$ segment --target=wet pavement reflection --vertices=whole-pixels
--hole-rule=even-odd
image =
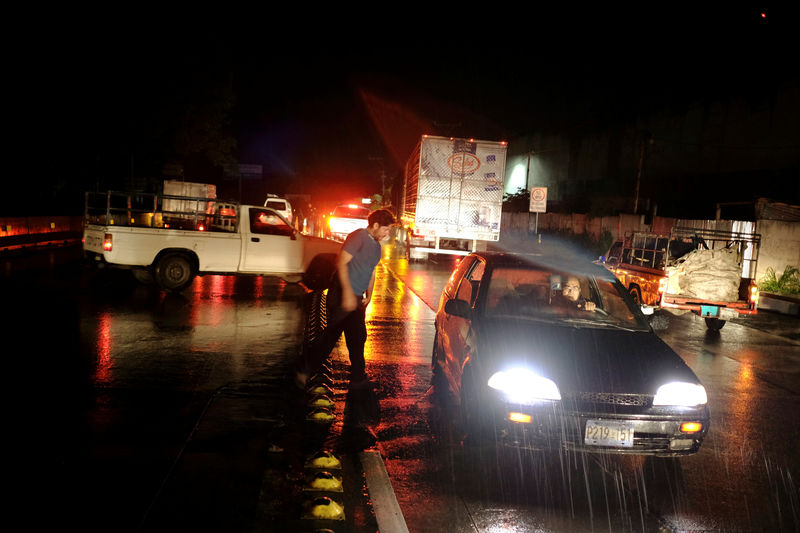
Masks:
[[[201,276],[182,294],[167,294],[134,281],[128,272],[88,272],[73,255],[3,263],[4,324],[8,346],[17,345],[14,361],[21,364],[16,397],[23,399],[20,454],[28,468],[17,477],[25,499],[50,512],[31,514],[30,526],[75,525],[85,530],[310,531],[324,526],[340,532],[378,530],[358,453],[376,449],[382,456],[409,531],[797,531],[800,520],[797,481],[800,470],[800,343],[735,323],[714,334],[694,315],[670,318],[669,327],[658,334],[685,359],[707,387],[712,415],[711,430],[699,454],[677,460],[466,447],[462,444],[457,405],[430,388],[430,356],[434,332],[434,308],[456,258],[411,264],[388,251],[377,271],[375,294],[367,315],[366,369],[381,386],[375,391],[347,391],[348,358],[344,341],[331,353],[326,385],[332,419],[324,423],[310,418],[319,397],[297,389],[291,379],[294,359],[317,327],[322,296],[271,278]],[[306,466],[309,456],[328,449],[343,460],[332,475],[343,479],[343,491],[307,491],[308,477],[320,473]],[[344,511],[344,520],[306,519],[308,502],[322,497],[340,500]]]

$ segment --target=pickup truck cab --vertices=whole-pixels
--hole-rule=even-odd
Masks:
[[[132,209],[116,215],[109,210],[98,221],[87,212],[83,245],[85,256],[94,263],[112,267],[132,269],[140,282],[151,278],[163,289],[180,292],[191,283],[196,275],[211,274],[241,274],[275,276],[292,283],[303,281],[312,289],[322,288],[332,272],[340,244],[331,240],[305,235],[295,230],[281,214],[266,207],[217,202],[176,230],[174,224],[165,223],[161,212],[131,213]]]

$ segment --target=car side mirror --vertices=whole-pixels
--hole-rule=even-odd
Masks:
[[[471,319],[472,311],[470,304],[464,300],[454,299],[446,301],[444,309],[447,314],[467,319]]]

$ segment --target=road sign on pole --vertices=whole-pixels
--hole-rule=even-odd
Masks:
[[[531,187],[530,198],[529,212],[533,212],[537,213],[542,212],[546,212],[547,194],[547,187]]]

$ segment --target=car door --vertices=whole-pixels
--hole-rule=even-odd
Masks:
[[[243,235],[242,250],[242,257],[239,268],[240,272],[263,273],[275,273],[302,272],[303,255],[302,240],[297,238],[295,231],[288,223],[273,210],[268,208],[249,208],[249,215],[250,221],[247,233]]]
[[[452,315],[446,312],[442,306],[443,318],[441,328],[443,334],[442,343],[446,357],[446,370],[454,379],[454,383],[459,383],[462,369],[470,348],[469,343],[469,337],[471,326],[471,319]],[[474,310],[485,269],[485,262],[480,258],[476,258],[460,280],[452,298],[464,301]]]

